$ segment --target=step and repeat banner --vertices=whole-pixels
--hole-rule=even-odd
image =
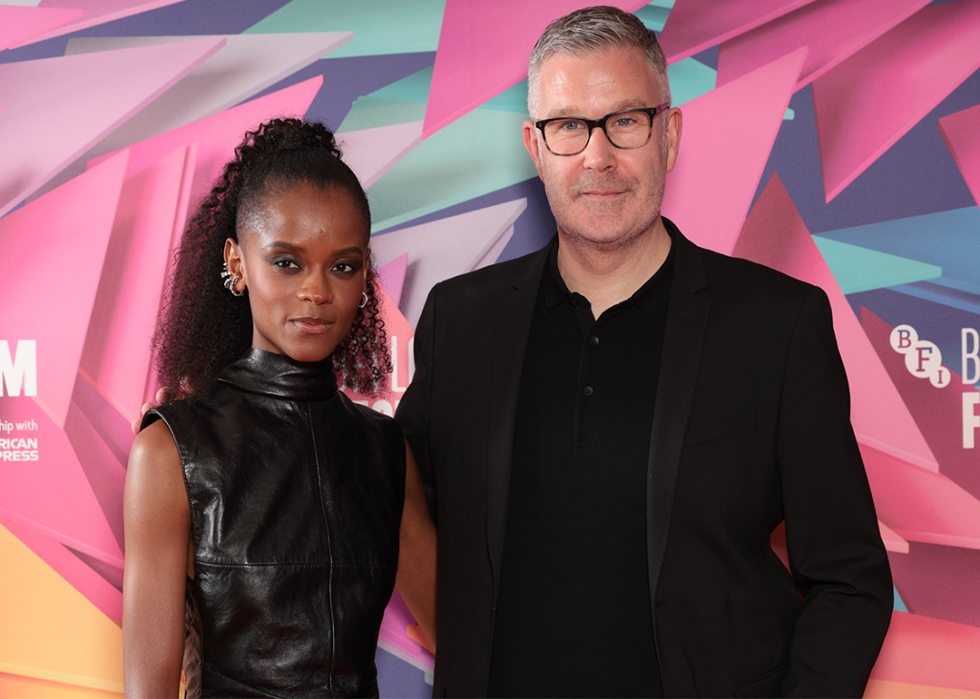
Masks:
[[[526,61],[535,39],[549,21],[587,3],[569,0],[23,0],[0,8],[0,697],[102,697],[122,693],[121,589],[124,560],[122,496],[133,419],[156,390],[150,341],[173,248],[189,215],[246,130],[275,115],[322,120],[339,133],[345,157],[366,186],[374,218],[372,249],[382,278],[395,372],[384,396],[362,400],[391,414],[412,376],[412,334],[429,288],[442,279],[534,251],[551,238],[555,224],[520,133],[526,114]],[[830,295],[840,347],[851,383],[854,421],[895,577],[893,623],[866,694],[877,697],[980,695],[980,197],[980,0],[661,0],[618,3],[660,34],[667,57],[674,102],[685,113],[678,167],[669,175],[663,212],[699,245],[766,264],[822,287]],[[382,696],[429,696],[433,658],[397,593],[384,619],[377,656]]]

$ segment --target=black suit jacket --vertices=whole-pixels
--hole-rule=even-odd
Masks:
[[[637,435],[637,449],[649,450],[647,558],[655,634],[665,696],[860,696],[888,627],[892,605],[891,578],[863,465],[850,424],[848,384],[836,344],[828,300],[822,290],[756,264],[697,248],[666,219],[676,248],[655,414],[649,435]],[[548,249],[443,282],[431,291],[415,335],[416,374],[396,413],[418,461],[438,526],[438,613],[434,696],[480,696],[486,693],[506,521],[515,416],[526,343]],[[770,548],[770,533],[785,518],[792,578]]]

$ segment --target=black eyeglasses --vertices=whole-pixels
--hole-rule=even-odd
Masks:
[[[575,155],[584,151],[590,141],[592,130],[596,128],[602,129],[610,143],[618,149],[632,149],[641,147],[649,141],[651,135],[653,117],[670,107],[669,103],[653,108],[637,108],[613,112],[595,120],[578,117],[558,117],[546,119],[535,122],[535,127],[541,130],[548,150],[556,155],[563,156]]]

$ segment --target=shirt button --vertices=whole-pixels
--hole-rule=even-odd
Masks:
[[[588,397],[592,396],[594,392],[593,388],[590,386],[586,386],[584,389],[584,394],[587,398]]]
[[[589,341],[590,345],[595,346],[599,344],[599,339],[597,336],[593,336],[589,338]]]
[[[578,299],[573,296],[569,299],[570,304],[574,307],[578,307]]]

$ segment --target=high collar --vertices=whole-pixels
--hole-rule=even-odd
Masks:
[[[337,394],[337,384],[330,358],[318,363],[307,363],[295,361],[287,356],[253,348],[241,358],[224,369],[217,380],[234,386],[245,391],[290,400],[326,400]]]

